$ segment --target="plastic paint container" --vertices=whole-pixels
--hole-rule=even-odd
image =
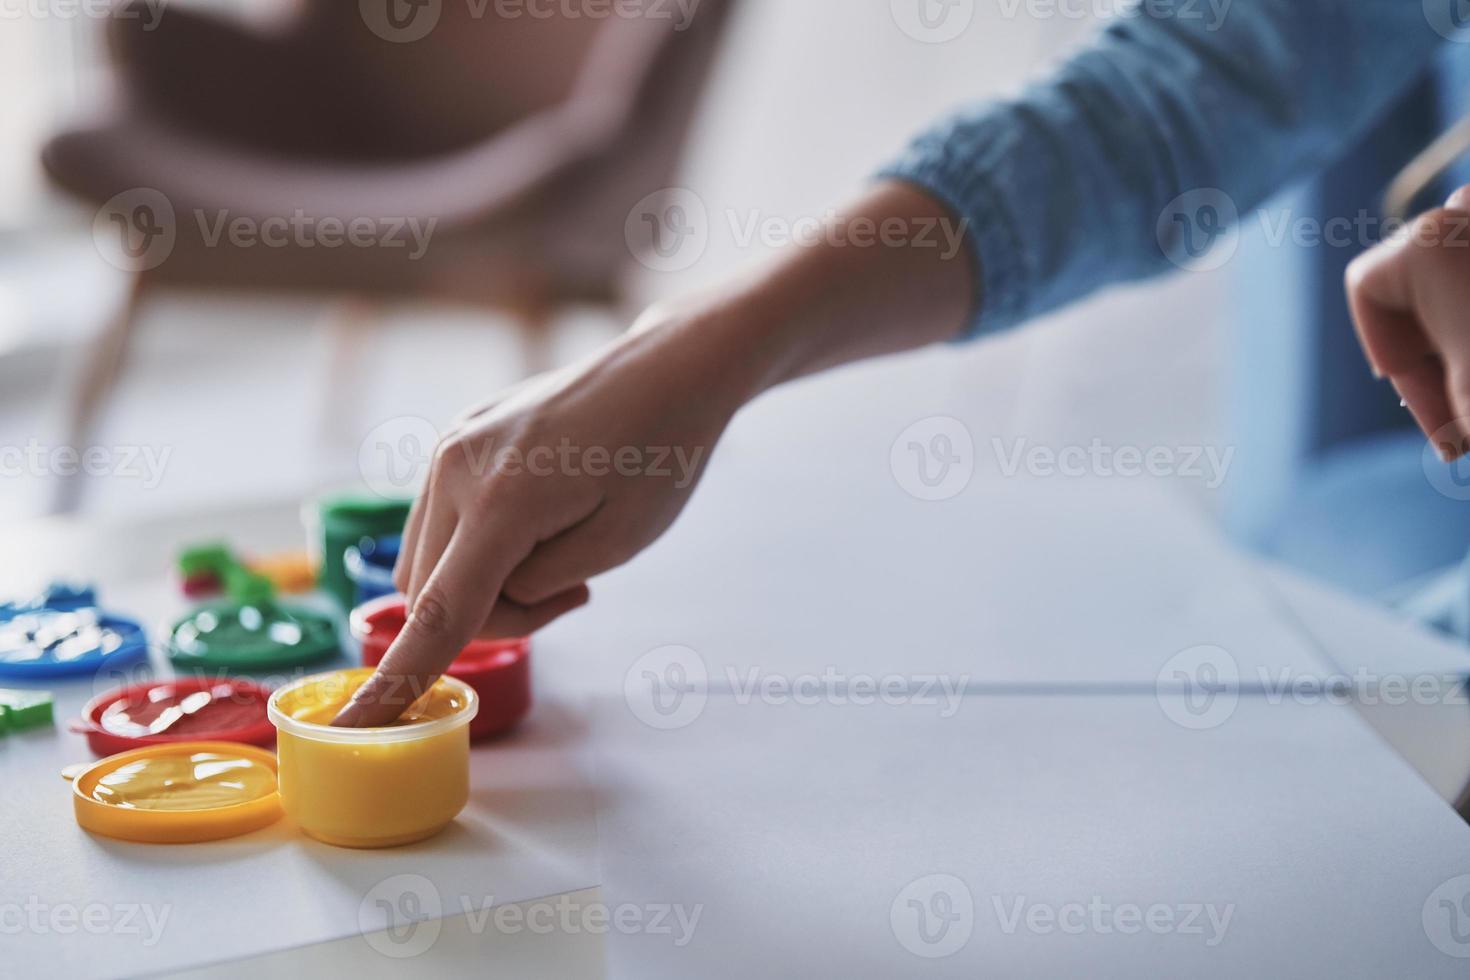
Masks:
[[[147,843],[189,843],[221,839],[251,832],[275,822],[282,813],[277,787],[275,755],[259,747],[223,742],[185,742],[141,748],[104,758],[70,777],[76,822],[88,831],[110,837]]]
[[[105,668],[112,669],[147,658],[146,634],[138,623],[83,605],[76,608],[12,607],[0,620],[0,679],[38,680],[92,674]]]
[[[18,615],[44,610],[61,611],[74,611],[85,608],[95,608],[97,604],[95,589],[90,586],[66,582],[53,582],[39,594],[25,599],[0,603],[0,622],[8,621]]]
[[[393,726],[363,729],[330,727],[330,722],[374,671],[368,667],[311,676],[275,691],[268,704],[269,719],[276,726],[280,793],[283,807],[305,833],[329,844],[360,848],[391,847],[425,839],[444,829],[467,803],[469,784],[469,730],[480,703],[473,689],[454,678],[442,677]]]
[[[470,730],[472,740],[480,740],[504,734],[516,726],[530,710],[532,699],[529,638],[504,640],[477,640],[465,647],[446,671],[448,675],[475,689],[481,706]],[[361,644],[363,665],[373,667],[379,665],[406,622],[405,601],[401,595],[393,595],[373,601],[354,610],[350,618],[351,633]]]
[[[359,546],[363,540],[402,534],[408,518],[411,501],[389,499],[365,493],[327,496],[306,507],[303,512],[313,556],[319,563],[319,583],[322,589],[335,598],[345,612],[352,606],[356,588],[346,572],[345,555],[348,548]]]
[[[340,651],[336,622],[329,616],[296,606],[290,606],[268,599],[242,603],[228,601],[204,605],[173,625],[168,642],[170,659],[181,668],[252,671],[275,670],[299,666],[327,658]]]
[[[268,747],[274,743],[275,730],[268,720],[266,706],[271,692],[247,680],[198,677],[136,684],[103,694],[88,702],[72,731],[86,735],[92,751],[101,757],[152,745],[173,744],[186,741],[233,742]]]
[[[401,546],[401,536],[394,535],[373,539],[365,539],[356,546],[347,548],[344,557],[344,563],[347,574],[355,586],[355,602],[358,606],[383,596],[395,594],[398,590],[393,581],[393,571]]]

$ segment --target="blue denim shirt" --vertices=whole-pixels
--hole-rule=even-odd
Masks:
[[[1159,219],[1182,194],[1216,188],[1243,214],[1295,179],[1311,174],[1349,146],[1421,72],[1447,39],[1470,41],[1458,0],[1172,0],[1150,0],[1107,26],[1092,45],[1015,99],[964,110],[917,138],[903,155],[880,173],[922,186],[968,221],[971,250],[978,264],[976,314],[970,334],[994,331],[1061,306],[1109,283],[1138,279],[1173,269],[1170,224]]]

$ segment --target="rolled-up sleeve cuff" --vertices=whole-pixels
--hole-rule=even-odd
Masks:
[[[1024,255],[1018,230],[994,185],[984,173],[972,172],[953,160],[932,153],[918,145],[878,171],[875,178],[907,181],[940,202],[964,225],[966,251],[972,262],[974,288],[971,317],[958,339],[963,341],[1002,331],[1024,320],[1027,315],[1027,275],[1023,263]]]

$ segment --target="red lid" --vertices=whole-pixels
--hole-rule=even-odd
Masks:
[[[274,731],[265,709],[271,692],[255,683],[235,678],[190,677],[132,685],[94,697],[84,708],[81,721],[72,730],[86,735],[92,751],[102,757],[142,747],[180,742],[221,741],[267,746],[274,743]]]
[[[532,701],[530,673],[530,638],[473,641],[461,651],[445,673],[473,687],[480,697],[480,710],[471,725],[471,739],[480,739],[504,733],[514,727],[529,710]],[[351,633],[361,642],[363,665],[377,666],[405,624],[407,617],[405,601],[401,595],[391,595],[374,600],[355,609],[350,616]]]

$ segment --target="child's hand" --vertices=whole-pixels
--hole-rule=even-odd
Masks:
[[[721,332],[707,308],[700,314],[651,313],[622,340],[590,362],[525,382],[467,415],[437,448],[426,486],[413,506],[394,578],[412,614],[375,675],[333,723],[353,728],[389,723],[446,668],[460,649],[477,635],[526,636],[588,600],[587,580],[628,560],[662,534],[684,506],[717,441],[752,382],[719,347]]]
[[[1347,273],[1348,296],[1361,343],[1376,375],[1389,377],[1417,422],[1446,460],[1460,458],[1470,449],[1470,186],[1453,193],[1444,208],[1421,215],[1405,232],[1354,260]]]

